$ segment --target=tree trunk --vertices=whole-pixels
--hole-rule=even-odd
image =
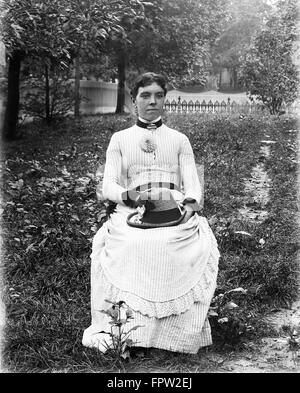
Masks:
[[[74,114],[75,118],[79,118],[80,116],[80,59],[78,54],[77,57],[75,59],[75,78],[74,93],[75,97],[74,106]]]
[[[126,67],[125,54],[122,53],[119,57],[118,64],[118,87],[117,100],[117,104],[115,113],[117,114],[121,114],[125,113],[124,107],[125,103],[125,79],[126,81],[125,73]]]
[[[49,65],[45,64],[45,110],[46,122],[49,123],[51,122],[50,109],[50,92],[49,75],[49,71],[48,66]]]
[[[233,81],[233,86],[232,86],[234,90],[236,90],[238,86],[237,85],[238,83],[237,70],[238,69],[234,68],[232,69]]]
[[[21,64],[23,57],[22,53],[18,51],[12,53],[12,55],[9,60],[8,71],[8,75],[7,98],[4,118],[3,133],[3,138],[10,140],[16,139],[17,135],[17,127],[19,110],[20,94],[19,90],[20,88],[20,72]]]

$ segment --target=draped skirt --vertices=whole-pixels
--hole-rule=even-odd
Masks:
[[[112,307],[109,302],[124,301],[133,311],[133,317],[124,326],[125,332],[137,325],[141,326],[129,333],[134,346],[149,348],[153,347],[178,352],[196,354],[201,347],[212,345],[211,330],[207,316],[211,300],[215,292],[218,267],[219,253],[216,240],[205,217],[195,215],[186,222],[175,227],[147,229],[131,228],[126,223],[126,217],[134,210],[118,204],[116,211],[106,223],[99,229],[93,240],[91,259],[91,324],[84,332],[82,342],[87,347],[99,347],[99,340],[103,340],[103,331],[111,332],[110,316],[102,312]]]

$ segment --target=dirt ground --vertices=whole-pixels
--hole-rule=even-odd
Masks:
[[[300,373],[300,349],[292,351],[289,344],[290,335],[281,328],[288,325],[295,333],[295,337],[300,344],[300,292],[297,300],[290,309],[280,309],[273,312],[265,318],[275,329],[278,333],[278,337],[274,338],[264,338],[260,342],[255,344],[243,353],[236,354],[233,358],[225,360],[217,356],[215,360],[213,355],[211,355],[213,359],[219,366],[217,372],[244,373],[276,373],[281,372],[296,373]],[[265,208],[269,198],[269,192],[270,180],[265,170],[263,162],[259,162],[252,170],[252,174],[250,178],[245,181],[245,189],[255,200],[258,204],[259,208],[254,209],[246,206],[240,213],[246,220],[254,220],[258,223],[266,219],[269,214]],[[272,148],[276,141],[270,140],[270,136],[266,134],[261,142],[260,153],[267,159]]]
[[[209,361],[215,362],[216,366],[216,373],[300,373],[300,350],[296,351],[291,350],[289,344],[289,334],[282,331],[282,326],[300,327],[300,302],[299,300],[293,304],[292,309],[281,309],[271,314],[266,318],[275,328],[279,333],[278,337],[263,338],[258,343],[254,343],[245,351],[235,354],[228,359],[219,355],[209,354],[207,356]],[[299,341],[299,332],[298,339]]]
[[[300,373],[300,345],[293,351],[290,346],[290,335],[281,327],[290,326],[297,333],[295,337],[299,345],[300,343],[300,299],[294,303],[290,309],[277,309],[266,316],[266,320],[271,324],[277,332],[276,337],[266,337],[253,342],[248,342],[242,351],[236,351],[221,353],[210,349],[202,351],[199,357],[200,361],[199,366],[191,365],[190,370],[191,373],[291,373]],[[140,367],[134,369],[133,372],[150,373],[161,373],[172,372],[177,373],[186,372],[186,366],[175,370],[173,366],[160,368],[148,366],[145,358]]]

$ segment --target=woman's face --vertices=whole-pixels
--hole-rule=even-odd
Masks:
[[[150,85],[143,87],[139,87],[135,102],[137,107],[138,114],[141,118],[146,120],[150,122],[161,116],[163,112],[163,108],[165,100],[164,89],[155,82]]]

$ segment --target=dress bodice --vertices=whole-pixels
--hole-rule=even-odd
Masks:
[[[116,202],[121,202],[120,196],[123,191],[134,188],[140,185],[151,182],[167,182],[176,184],[180,188],[182,188],[184,194],[199,201],[201,196],[201,190],[195,164],[192,148],[188,139],[185,135],[164,125],[153,131],[141,128],[136,125],[128,129],[117,132],[113,135],[107,150],[106,161],[103,182],[103,194],[105,198],[113,200]],[[156,149],[150,153],[143,150],[145,143],[149,138]]]

